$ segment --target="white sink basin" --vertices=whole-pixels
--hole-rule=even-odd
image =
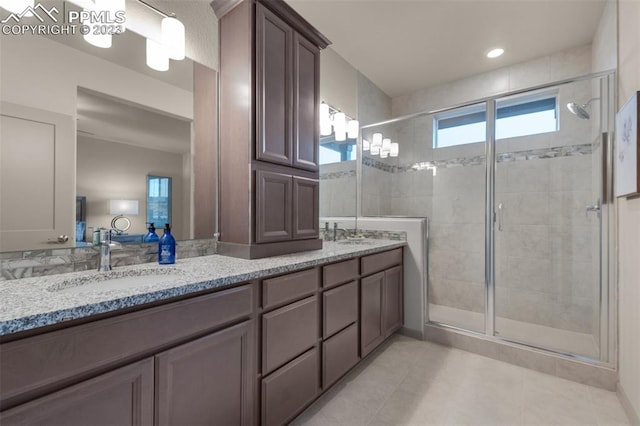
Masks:
[[[180,270],[174,268],[160,268],[156,269],[144,269],[124,271],[96,272],[95,275],[73,278],[61,281],[47,288],[48,291],[69,294],[75,294],[91,292],[100,292],[125,289],[160,284],[168,284],[177,281],[181,276]]]

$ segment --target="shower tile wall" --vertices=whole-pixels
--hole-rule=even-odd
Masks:
[[[564,104],[573,101],[584,103],[591,98],[591,82],[563,86],[559,91],[560,132],[497,141],[496,150],[499,160],[496,170],[496,202],[505,205],[503,231],[496,234],[496,314],[500,317],[590,334],[597,333],[597,316],[595,272],[592,267],[593,248],[598,242],[597,216],[585,216],[585,205],[594,204],[597,190],[592,184],[593,159],[591,152],[598,149],[599,139],[592,139],[591,123],[565,113]],[[484,258],[485,182],[484,143],[432,149],[432,116],[385,125],[380,131],[400,143],[400,156],[396,159],[376,160],[395,167],[390,168],[363,166],[363,215],[389,214],[430,217],[429,302],[474,312],[484,312]],[[590,69],[590,50],[588,46],[509,68],[507,74],[512,84],[533,84],[542,82],[531,80],[544,69],[544,77],[557,78],[588,73]],[[463,101],[455,82],[446,86],[449,90],[428,90],[416,95],[393,99],[394,111],[412,112],[421,105],[442,107]],[[500,83],[485,82],[478,90],[477,97],[488,96]],[[415,170],[410,166],[428,162],[436,165],[436,176],[431,169]],[[487,79],[504,77],[504,73],[494,72],[482,76]],[[468,87],[468,81],[462,81],[459,87]],[[438,99],[428,99],[431,93]]]

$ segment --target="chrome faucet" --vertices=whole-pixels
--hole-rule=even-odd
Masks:
[[[100,255],[99,260],[98,271],[108,271],[112,270],[111,261],[111,249],[120,249],[121,245],[119,242],[115,242],[111,240],[112,233],[113,229],[107,229],[101,230],[100,247]]]
[[[333,240],[334,242],[337,241],[337,231],[339,230],[343,231],[348,234],[349,232],[349,231],[343,228],[338,228],[338,223],[336,222],[334,222],[333,227]]]

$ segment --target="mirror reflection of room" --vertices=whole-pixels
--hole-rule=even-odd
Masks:
[[[215,231],[215,166],[216,121],[217,55],[204,40],[215,37],[217,30],[215,16],[207,3],[186,5],[182,2],[149,2],[153,8],[136,0],[126,0],[126,32],[112,36],[108,48],[79,34],[62,36],[1,35],[0,112],[2,119],[2,168],[0,214],[0,252],[84,246],[94,243],[93,230],[116,228],[114,240],[125,243],[141,243],[152,221],[160,236],[166,223],[170,223],[176,239],[212,238]],[[149,59],[148,40],[158,36],[163,18],[174,13],[187,23],[184,59],[170,59],[161,67]],[[59,10],[80,9],[77,1],[53,0],[47,3]],[[153,194],[153,177],[168,179],[164,194]],[[115,207],[128,203],[125,210]]]

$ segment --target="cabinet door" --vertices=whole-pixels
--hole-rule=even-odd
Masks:
[[[292,179],[291,175],[269,172],[258,170],[256,174],[256,242],[261,243],[291,240],[292,202]]]
[[[298,34],[294,32],[293,47],[293,150],[293,163],[294,167],[311,170],[318,170],[319,140],[319,71],[320,53],[318,48]]]
[[[282,20],[258,3],[256,9],[256,159],[286,165],[292,165],[292,125],[291,106],[293,102],[292,97],[292,46],[293,30]]]
[[[401,328],[403,321],[403,285],[402,266],[398,266],[385,271],[384,294],[384,322],[385,338]]]
[[[153,421],[153,358],[148,359],[129,365],[11,409],[0,413],[0,422],[3,426],[18,425],[63,425],[68,426],[151,425]]]
[[[248,321],[167,351],[156,356],[156,424],[160,426],[165,425],[254,425],[253,412],[254,381],[256,376],[255,363],[254,327],[253,322]]]
[[[381,272],[371,276],[361,279],[361,310],[360,314],[361,332],[361,355],[363,357],[384,341],[383,298],[383,290],[385,273]]]
[[[293,177],[293,239],[317,238],[319,235],[319,185],[317,180],[298,177]]]

